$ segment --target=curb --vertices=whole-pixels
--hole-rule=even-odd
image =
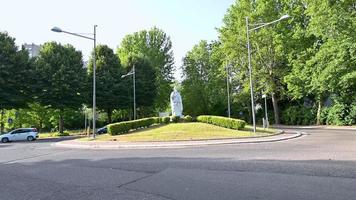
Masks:
[[[56,147],[64,148],[83,149],[148,149],[171,148],[199,147],[209,145],[232,144],[241,144],[258,143],[275,142],[293,139],[300,137],[305,134],[301,132],[288,133],[284,133],[281,129],[276,135],[271,136],[267,136],[256,138],[225,139],[213,140],[186,141],[174,142],[123,142],[103,141],[91,142],[69,141],[64,141],[51,144]]]

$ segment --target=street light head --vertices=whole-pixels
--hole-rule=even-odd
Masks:
[[[280,20],[282,20],[286,19],[290,17],[287,13],[286,15],[281,16]]]
[[[63,30],[58,27],[53,27],[51,30],[51,31],[61,33],[59,32],[63,32],[61,31]]]

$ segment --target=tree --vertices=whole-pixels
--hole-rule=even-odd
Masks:
[[[28,54],[25,49],[18,50],[17,46],[15,44],[15,39],[9,36],[6,32],[4,33],[0,32],[0,92],[1,96],[0,101],[0,133],[2,133],[4,126],[4,109],[18,108],[25,107],[27,102],[31,99],[29,91],[30,91],[29,84],[27,84],[31,78],[30,72],[30,66]]]
[[[123,75],[124,71],[123,67],[121,66],[119,58],[114,54],[113,50],[106,45],[98,45],[96,48],[96,93],[97,107],[102,110],[106,112],[108,116],[108,123],[112,123],[112,113],[114,109],[117,109],[127,107],[128,103],[127,92],[127,84],[121,79],[121,75]],[[88,77],[92,88],[93,61],[91,57],[88,67],[89,76]],[[92,103],[91,99],[89,97],[89,102]]]
[[[183,61],[183,72],[182,93],[185,113],[196,116],[203,114],[225,114],[226,109],[225,102],[226,93],[225,88],[226,88],[225,77],[218,71],[222,63],[220,57],[216,54],[216,50],[219,46],[217,43],[209,44],[205,41],[200,41],[199,44],[195,45],[191,51],[189,51]]]
[[[169,100],[169,95],[172,89],[171,85],[173,82],[173,69],[174,61],[172,47],[172,43],[169,36],[160,29],[154,27],[148,31],[145,30],[126,36],[121,43],[120,47],[118,48],[117,52],[123,65],[128,65],[129,59],[130,57],[143,55],[147,58],[151,65],[154,69],[156,73],[155,81],[158,88],[158,93],[155,99],[155,106],[156,110],[161,110],[166,108],[168,104]]]
[[[311,38],[310,42],[293,57],[291,59],[293,66],[292,72],[284,79],[288,84],[288,88],[292,97],[298,99],[309,96],[315,99],[317,103],[317,124],[320,124],[320,119],[323,101],[332,94],[343,101],[350,106],[356,99],[356,46],[354,41],[356,40],[355,27],[356,14],[355,3],[351,1],[307,1],[307,8],[305,13],[309,19],[307,26],[304,30],[303,34],[299,34],[298,41],[303,41],[305,37]]]
[[[151,64],[145,56],[141,55],[142,56],[132,56],[128,58],[128,63],[126,67],[126,73],[132,72],[133,65],[135,68],[135,74],[136,96],[136,106],[138,111],[138,115],[142,116],[152,116],[152,108],[154,104],[158,90],[156,83],[156,74],[155,70],[151,65]],[[127,89],[128,94],[127,94],[130,98],[129,108],[133,108],[131,107],[133,100],[133,81],[132,76],[128,76],[123,79],[127,84],[128,91]]]
[[[252,52],[252,66],[255,94],[259,94],[256,99],[261,99],[261,94],[269,94],[272,100],[274,111],[274,115],[275,123],[280,123],[279,116],[279,100],[282,99],[285,92],[285,84],[282,78],[289,73],[290,68],[287,56],[291,45],[288,41],[290,40],[291,30],[301,20],[293,15],[293,19],[282,21],[271,26],[267,26],[255,31],[251,32],[250,36],[250,40]],[[249,21],[251,24],[251,28],[255,24],[273,21],[279,18],[287,12],[292,12],[291,15],[300,12],[301,1],[261,1],[241,0],[232,5],[224,17],[224,24],[219,30],[222,46],[228,60],[236,64],[235,69],[239,73],[235,75],[244,82],[248,82],[250,77],[245,74],[248,72],[247,59],[247,50],[246,46],[247,42],[246,33],[246,21],[245,16],[249,17]],[[247,84],[242,84],[242,86],[250,86]]]
[[[40,51],[40,53],[36,60],[36,74],[38,83],[36,89],[35,99],[43,105],[59,110],[59,132],[63,134],[63,113],[66,108],[79,109],[83,103],[85,98],[84,93],[85,95],[84,89],[86,78],[86,72],[83,67],[82,54],[80,51],[76,51],[74,47],[70,45],[64,45],[54,42],[48,42],[43,45]]]

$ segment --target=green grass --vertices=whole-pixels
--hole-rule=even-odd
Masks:
[[[196,140],[213,139],[234,138],[257,137],[272,135],[276,133],[276,129],[268,129],[258,128],[256,133],[252,133],[252,127],[248,126],[243,130],[234,130],[203,123],[180,123],[176,124],[172,124],[159,126],[155,126],[145,129],[134,131],[123,135],[111,136],[107,134],[97,136],[95,140],[102,141],[122,141],[133,142],[156,141],[167,141]],[[80,140],[88,141],[93,140],[88,138],[81,138]]]
[[[58,136],[59,133],[57,132],[40,132],[39,135],[39,139],[51,138],[55,138],[64,137],[62,136]],[[84,130],[80,130],[82,129],[78,130],[69,130],[64,132],[68,132],[70,136],[78,136],[83,134]]]

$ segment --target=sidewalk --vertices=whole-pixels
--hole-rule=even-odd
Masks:
[[[202,140],[188,141],[183,141],[161,142],[131,142],[109,141],[85,141],[71,140],[58,142],[53,144],[53,146],[58,147],[66,148],[87,149],[131,149],[164,148],[180,148],[198,146],[212,145],[227,144],[255,143],[272,142],[287,140],[299,137],[303,135],[301,132],[292,132],[284,133],[282,130],[280,133],[272,136],[261,137],[251,138],[229,139]]]

